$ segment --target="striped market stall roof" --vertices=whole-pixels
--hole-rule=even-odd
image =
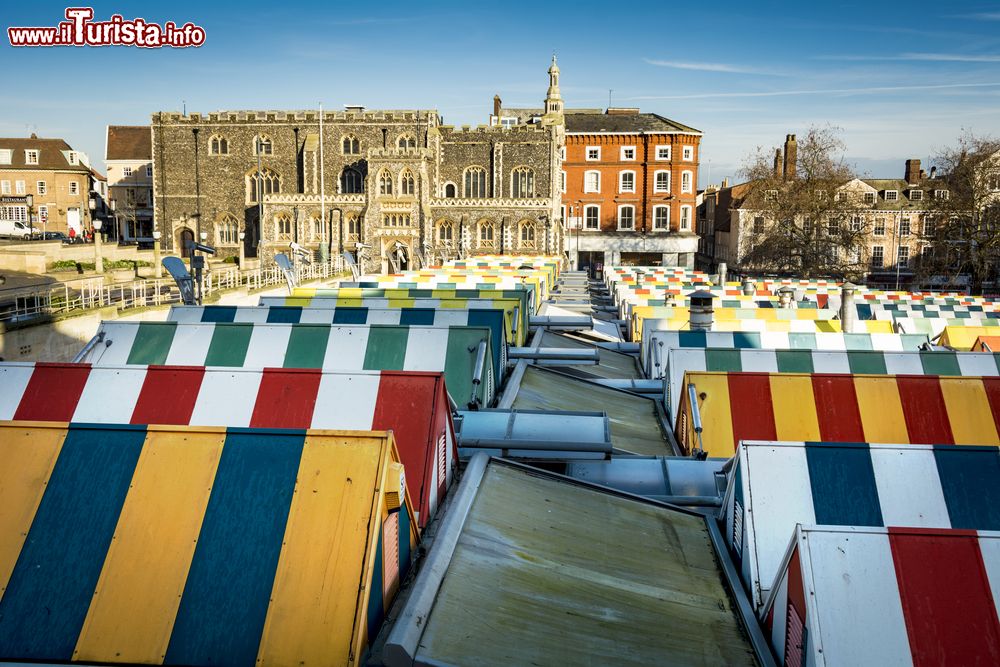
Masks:
[[[689,371],[753,372],[778,373],[834,373],[883,375],[1000,376],[1000,354],[984,353],[960,353],[943,351],[907,352],[789,350],[773,350],[718,348],[676,348],[670,350],[667,359],[666,403],[672,419],[676,418],[685,373]]]
[[[511,298],[465,298],[445,299],[417,298],[395,299],[372,297],[357,298],[347,297],[340,298],[332,296],[300,297],[266,296],[259,298],[259,305],[269,307],[327,310],[339,308],[433,310],[501,310],[504,314],[504,323],[508,341],[512,341],[512,345],[523,346],[527,340],[528,318],[530,314],[519,299]]]
[[[520,305],[519,313],[524,326],[527,327],[528,318],[536,312],[537,305],[530,290],[521,285],[519,289],[500,290],[490,289],[471,289],[465,290],[447,289],[395,288],[360,288],[346,287],[324,288],[308,288],[298,287],[282,302],[278,303],[266,297],[260,297],[260,305],[308,306],[317,297],[332,297],[338,299],[339,305],[356,306],[364,305],[363,300],[372,299],[388,299],[394,302],[393,307],[416,307],[406,301],[412,299],[437,299],[447,301],[462,299],[516,299]],[[354,304],[349,299],[357,299]]]
[[[444,372],[449,393],[460,405],[469,402],[474,394],[484,406],[493,400],[495,379],[500,377],[499,369],[493,368],[490,330],[484,327],[452,327],[285,324],[273,324],[142,322],[102,322],[98,332],[104,338],[82,361],[102,366],[141,365],[173,365],[263,368],[320,368],[326,370],[406,370]],[[480,384],[472,382],[479,343],[487,345],[486,364]]]
[[[994,447],[859,444],[855,443],[775,442],[743,441],[738,450],[724,501],[725,538],[752,600],[758,609],[767,598],[796,524],[817,524],[843,526],[902,526],[1000,531],[1000,450]]]
[[[369,432],[76,425],[10,421],[0,424],[0,531],[0,660],[188,665],[323,664],[360,664],[407,572],[418,539],[391,433]]]
[[[745,320],[717,320],[712,323],[711,331],[733,332],[783,332],[806,333],[840,333],[840,320],[811,320],[807,319],[777,320],[747,319]],[[643,320],[641,334],[636,337],[636,329],[630,326],[629,333],[634,342],[642,342],[650,332],[655,330],[674,331],[691,331],[690,319],[669,319],[651,318]],[[857,322],[858,327],[869,333],[893,333],[892,323],[880,321]]]
[[[993,326],[955,326],[950,324],[943,329],[939,341],[941,345],[950,347],[956,350],[965,351],[973,350],[976,340],[983,336],[995,336],[1000,335],[1000,330]]]
[[[950,330],[971,329],[978,331],[985,330],[991,335],[996,335],[1000,330],[1000,320],[987,318],[975,318],[971,319],[948,317],[914,317],[898,317],[891,319],[898,331],[906,333],[924,333],[934,337],[942,334],[946,329]],[[977,335],[954,332],[958,340],[971,340],[973,343]],[[968,350],[969,346],[962,349]]]
[[[1000,352],[1000,336],[979,336],[973,346],[972,351],[977,352],[989,352],[996,351]]]
[[[494,368],[503,369],[507,366],[507,348],[509,343],[503,310],[493,309],[455,310],[406,308],[402,309],[374,309],[363,307],[349,307],[325,309],[317,308],[249,306],[172,306],[166,320],[181,323],[204,323],[229,322],[263,324],[285,323],[290,324],[320,324],[429,326],[438,328],[454,326],[486,327],[490,330]]]
[[[401,459],[408,472],[408,488],[419,503],[414,511],[422,528],[433,517],[455,474],[457,445],[442,374],[405,371],[369,371],[343,372],[273,368],[258,370],[170,366],[91,367],[86,364],[0,363],[0,420],[20,420],[115,424],[157,424],[238,427],[393,431]]]
[[[995,665],[1000,663],[1000,624],[998,620],[1000,585],[1000,533],[910,528],[870,528],[798,526],[762,620],[779,665],[851,665],[879,667],[892,664],[933,665]]]
[[[916,351],[930,340],[925,334],[904,335],[889,333],[846,334],[839,332],[814,332],[810,333],[770,331],[760,332],[678,331],[654,330],[646,334],[646,339],[640,349],[640,362],[648,378],[659,378],[665,376],[667,356],[670,350],[678,348],[709,348],[852,351],[856,350],[903,351]]]
[[[687,385],[694,385],[703,427],[702,441],[709,456],[731,457],[742,440],[1000,445],[996,420],[1000,417],[1000,378],[885,375],[858,375],[786,373],[735,373],[687,372],[678,413],[676,433],[682,450],[689,454],[698,444],[691,417]]]
[[[719,323],[734,321],[753,321],[778,322],[834,320],[837,316],[836,311],[816,309],[773,309],[751,308],[723,308],[715,307],[713,315],[714,322]],[[682,320],[686,322],[690,321],[690,312],[688,307],[641,306],[632,309],[631,324],[632,336],[635,341],[641,340],[643,333],[643,321],[650,319]]]
[[[532,293],[534,303],[539,303],[548,298],[549,288],[546,275],[539,271],[536,275],[524,276],[505,276],[470,273],[462,274],[423,276],[403,275],[367,276],[357,282],[342,282],[341,287],[377,288],[471,289],[498,289],[502,290],[524,288]]]

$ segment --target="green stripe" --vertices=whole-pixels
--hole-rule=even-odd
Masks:
[[[292,327],[283,365],[287,368],[322,368],[326,352],[328,339],[330,332],[330,327],[325,325],[303,325],[299,324]]]
[[[488,330],[482,328],[450,327],[445,362],[445,381],[448,392],[460,407],[467,405],[471,396],[473,375],[478,345],[481,340],[489,340]],[[485,368],[484,377],[477,394],[480,400],[485,400]],[[492,365],[491,350],[487,349],[487,364]]]
[[[776,350],[775,353],[778,372],[785,373],[813,373],[814,369],[811,351],[807,350]]]
[[[127,364],[140,364],[145,365],[165,363],[176,331],[176,322],[150,322],[148,323],[140,323],[136,336],[129,353]]]
[[[216,324],[214,333],[205,360],[205,366],[218,366],[243,367],[253,329],[253,324],[247,323],[238,323],[236,324]]]
[[[405,358],[409,328],[372,325],[370,329],[363,368],[367,370],[402,370]]]
[[[919,354],[924,373],[930,375],[961,376],[962,372],[958,363],[956,354],[952,352],[920,352]]]
[[[811,333],[795,332],[791,332],[788,334],[789,346],[793,349],[811,350],[816,348],[816,341],[815,334]]]
[[[855,350],[860,351],[873,349],[873,347],[870,335],[866,334],[845,333],[843,336],[846,350]]]
[[[734,349],[705,349],[705,356],[706,370],[723,372],[734,371],[741,371],[742,367],[740,350]]]
[[[851,373],[858,374],[887,375],[887,370],[884,356],[882,352],[858,351],[849,351],[847,355]]]

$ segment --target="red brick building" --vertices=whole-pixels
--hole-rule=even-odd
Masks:
[[[563,166],[563,216],[567,230],[566,245],[576,266],[596,268],[603,264],[670,265],[693,267],[699,239],[694,231],[701,131],[652,113],[641,113],[639,109],[610,108],[605,111],[567,109],[565,114],[566,142]]]

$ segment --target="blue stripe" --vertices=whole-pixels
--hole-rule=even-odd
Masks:
[[[953,529],[1000,530],[1000,456],[996,447],[962,446],[936,446],[934,453],[943,494]]]
[[[810,443],[805,447],[816,520],[817,524],[868,526],[884,526],[869,448],[863,444],[837,443]]]
[[[70,660],[93,596],[145,438],[145,426],[111,427],[70,426],[7,588],[0,602],[0,654],[3,658],[66,661]]]
[[[228,433],[166,655],[165,664],[218,664],[251,666],[255,663],[286,525],[304,440],[304,431],[255,430],[230,428]]]
[[[402,308],[400,314],[399,325],[433,325],[435,318],[435,309],[429,308]]]
[[[404,502],[401,506],[399,514],[399,579],[401,583],[404,580],[409,570],[410,564],[410,520],[407,507]]]
[[[368,308],[364,307],[336,307],[334,313],[332,324],[367,324]]]
[[[681,331],[678,335],[679,346],[686,348],[690,347],[697,348],[702,348],[706,347],[706,335],[704,331]]]
[[[267,319],[267,323],[287,323],[296,324],[300,322],[302,312],[302,308],[297,306],[271,306],[268,311]]]
[[[756,349],[761,347],[761,341],[759,333],[755,332],[735,332],[732,334],[733,338],[734,347],[740,349]]]
[[[235,316],[238,309],[234,306],[204,306],[201,321],[205,323],[213,322],[218,323],[231,323],[235,321]]]

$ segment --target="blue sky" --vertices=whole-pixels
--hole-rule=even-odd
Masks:
[[[842,127],[848,156],[862,172],[878,177],[901,176],[906,157],[928,159],[964,131],[1000,136],[1000,3],[770,2],[543,3],[287,2],[94,2],[96,20],[118,13],[159,23],[191,21],[207,29],[207,41],[201,48],[144,50],[130,47],[14,49],[0,39],[0,67],[5,79],[5,100],[0,106],[0,136],[62,136],[102,167],[106,124],[145,124],[156,110],[270,109],[337,108],[350,102],[374,108],[436,108],[450,124],[474,124],[486,121],[495,92],[510,106],[538,106],[545,94],[547,64],[555,50],[562,72],[562,92],[568,106],[606,106],[610,88],[614,105],[635,106],[673,118],[704,131],[701,185],[735,175],[754,147],[778,145],[788,131],[802,134],[811,124]],[[67,4],[5,3],[2,25],[56,25]]]

